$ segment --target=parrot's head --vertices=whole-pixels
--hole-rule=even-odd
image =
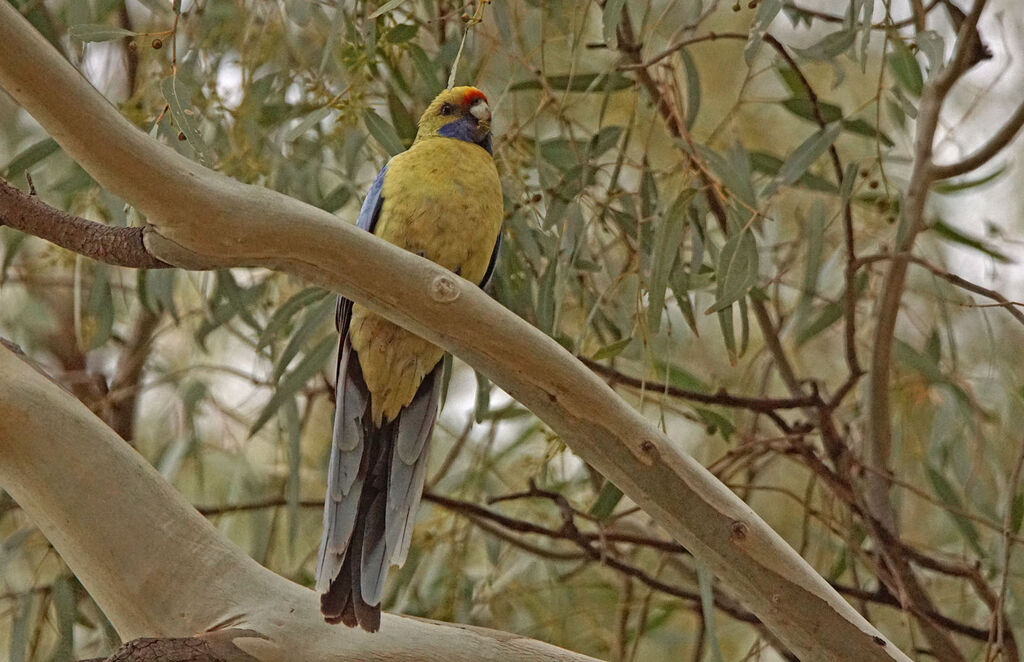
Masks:
[[[491,152],[491,114],[486,97],[479,89],[469,86],[460,86],[441,92],[431,103],[423,114],[419,121],[416,142],[437,136],[458,139],[476,144]]]

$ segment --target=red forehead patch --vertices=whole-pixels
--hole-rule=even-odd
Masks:
[[[471,88],[464,94],[463,98],[462,105],[469,107],[478,100],[482,99],[487,104],[487,98],[479,89]]]

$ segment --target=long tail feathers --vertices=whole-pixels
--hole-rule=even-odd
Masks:
[[[376,428],[370,415],[370,395],[363,379],[357,356],[347,340],[343,338],[339,359],[336,412],[324,512],[324,529],[316,571],[316,587],[321,593],[321,611],[326,621],[375,632],[380,625],[380,605],[388,570],[391,565],[402,565],[407,554],[424,481],[430,439],[436,418],[441,384],[441,363],[425,377],[411,403],[404,408],[395,419]]]

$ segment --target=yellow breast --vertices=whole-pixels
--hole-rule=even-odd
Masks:
[[[503,218],[503,207],[500,183],[492,157],[481,147],[459,140],[439,137],[420,142],[392,159],[384,179],[382,193],[384,200],[374,234],[385,240],[434,261],[472,282],[479,282],[485,274]],[[443,350],[354,304],[349,334],[353,348],[357,354],[371,398],[375,425],[394,418],[411,401],[424,377],[443,356]]]

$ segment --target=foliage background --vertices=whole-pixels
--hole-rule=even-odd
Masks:
[[[920,617],[880,581],[875,541],[853,502],[830,478],[858,489],[866,396],[859,380],[830,413],[854,467],[838,467],[809,409],[724,406],[719,389],[756,398],[833,395],[849,377],[845,340],[843,203],[851,199],[858,265],[853,348],[867,357],[885,254],[900,232],[900,204],[914,155],[912,114],[921,85],[954,37],[945,8],[931,2],[923,36],[908,21],[914,2],[743,3],[646,1],[489,3],[477,25],[464,21],[480,8],[439,1],[372,3],[119,0],[13,1],[138,127],[238,180],[273,188],[353,220],[367,185],[387,158],[411,143],[420,109],[443,87],[467,30],[457,81],[486,90],[497,118],[495,151],[506,197],[505,242],[492,292],[502,303],[596,365],[624,394],[739,494],[905,651],[924,648]],[[132,272],[96,264],[0,227],[0,331],[45,365],[257,560],[295,581],[311,585],[333,398],[333,296],[288,277],[260,270]],[[384,603],[388,610],[518,632],[603,658],[622,660],[775,660],[782,654],[736,601],[529,413],[455,359],[448,398],[435,438],[429,490],[409,562],[392,580]],[[996,638],[1011,636],[990,613],[1020,624],[1020,554],[1023,375],[1012,350],[1023,338],[1014,318],[923,268],[912,268],[895,345],[893,492],[904,545],[933,604],[967,659],[996,659]],[[16,505],[0,494],[0,646],[12,661],[81,658],[109,653],[118,641],[107,621]],[[914,253],[932,264],[1016,297],[1020,201],[1019,145],[979,172],[938,186]],[[145,220],[101,188],[5,96],[0,96],[0,161],[5,179],[23,187],[28,172],[41,199],[85,217],[123,226]],[[993,2],[980,27],[994,54],[955,94],[941,131],[940,157],[955,159],[1004,116],[1019,75],[1023,16],[1013,0]],[[828,127],[822,130],[793,62],[816,90]],[[726,200],[727,223],[720,226],[706,200],[709,187]],[[792,61],[756,37],[768,27]],[[833,139],[843,166],[838,180],[827,150]]]

